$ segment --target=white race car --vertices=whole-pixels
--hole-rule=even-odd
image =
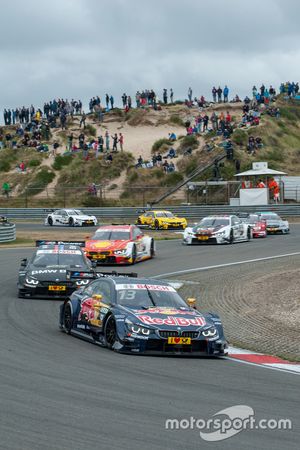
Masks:
[[[47,216],[45,220],[45,224],[52,226],[52,225],[67,226],[73,227],[74,226],[93,226],[97,225],[97,218],[94,216],[87,215],[79,210],[75,209],[59,209],[57,210],[51,210]]]
[[[236,215],[216,215],[206,217],[192,227],[187,227],[183,234],[183,244],[187,245],[208,243],[211,242],[219,244],[231,244],[235,242],[248,241],[252,238],[252,231],[250,225],[242,222]]]

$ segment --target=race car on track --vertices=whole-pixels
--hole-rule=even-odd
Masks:
[[[37,241],[37,248],[30,260],[26,259],[22,259],[19,271],[18,288],[18,294],[20,298],[27,297],[67,297],[76,289],[88,284],[92,279],[96,278],[97,275],[92,263],[86,257],[80,245],[85,245],[79,242]]]
[[[50,211],[45,220],[45,225],[53,226],[54,225],[75,227],[78,226],[97,226],[97,218],[94,216],[87,215],[79,210],[75,209],[59,209],[57,210],[46,210]]]
[[[153,258],[155,254],[155,246],[153,238],[145,235],[136,225],[109,225],[99,227],[93,236],[86,241],[84,250],[87,257],[93,261],[95,261],[99,264],[133,264],[148,259]]]
[[[266,229],[268,234],[275,234],[279,233],[284,234],[288,234],[290,231],[289,227],[289,223],[288,221],[283,219],[277,214],[273,212],[258,212],[257,214],[259,215],[260,219],[265,221],[266,223]]]
[[[261,237],[263,238],[267,237],[266,222],[265,220],[261,218],[258,214],[252,213],[239,213],[238,216],[241,220],[243,222],[249,225],[251,225],[250,226],[252,230],[252,234],[253,238],[257,238]]]
[[[187,219],[178,217],[173,214],[173,213],[169,211],[159,210],[155,210],[147,211],[141,210],[140,212],[142,213],[138,218],[135,224],[140,225],[147,226],[151,228],[159,230],[160,229],[172,229],[170,228],[179,229],[185,229],[187,225]]]
[[[59,326],[66,333],[89,339],[94,342],[119,352],[132,353],[207,355],[223,355],[227,353],[227,343],[224,336],[222,324],[218,315],[211,313],[202,314],[194,308],[195,299],[188,299],[186,303],[171,285],[165,282],[151,279],[125,277],[121,276],[103,276],[92,282],[87,286],[76,291],[60,306]]]
[[[183,237],[183,244],[189,245],[196,244],[210,243],[225,244],[225,243],[230,244],[243,241],[249,241],[252,236],[252,231],[250,225],[242,222],[236,215],[217,215],[213,216],[209,216],[204,218],[197,224],[192,227],[187,227],[184,232]]]

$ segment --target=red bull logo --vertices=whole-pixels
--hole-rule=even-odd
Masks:
[[[194,326],[198,327],[200,326],[204,326],[206,322],[205,321],[203,317],[188,318],[180,317],[169,316],[166,318],[152,317],[148,315],[139,315],[137,316],[136,316],[139,320],[145,324],[150,325],[163,325],[178,326],[185,327]]]

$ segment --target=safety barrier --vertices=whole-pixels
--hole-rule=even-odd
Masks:
[[[235,214],[239,212],[272,211],[277,213],[283,217],[300,216],[300,204],[283,204],[263,206],[240,206],[218,205],[206,205],[196,206],[187,204],[178,206],[161,206],[153,209],[166,209],[181,217],[185,217],[191,220],[197,220],[206,216],[216,214]],[[109,207],[87,208],[80,208],[84,213],[94,215],[98,218],[99,222],[108,220],[115,221],[128,221],[133,222],[139,214],[138,211],[149,208],[137,207],[134,208],[130,207]],[[0,208],[0,214],[5,216],[12,220],[17,220],[28,221],[37,220],[43,222],[48,213],[42,208]]]
[[[2,243],[14,241],[16,238],[16,228],[15,224],[2,224],[4,225],[0,225],[0,242]]]

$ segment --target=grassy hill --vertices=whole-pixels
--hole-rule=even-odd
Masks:
[[[93,114],[88,117],[87,126],[84,132],[88,141],[107,131],[111,134],[121,131],[125,135],[126,151],[113,154],[113,163],[107,163],[102,155],[95,160],[94,151],[90,151],[89,160],[84,160],[80,152],[73,155],[65,154],[68,133],[72,132],[76,138],[82,130],[79,126],[79,117],[68,118],[68,130],[52,129],[49,141],[41,141],[51,146],[56,139],[60,144],[58,155],[54,158],[45,153],[39,153],[33,148],[5,148],[0,150],[0,184],[7,180],[13,189],[9,203],[12,205],[24,200],[24,196],[30,197],[31,205],[60,205],[67,192],[68,202],[78,206],[99,204],[99,199],[91,198],[87,193],[86,187],[93,182],[104,187],[106,194],[101,200],[102,204],[136,205],[141,201],[141,190],[144,197],[153,199],[188,176],[195,168],[212,160],[223,150],[220,146],[222,139],[213,132],[198,135],[186,136],[184,124],[187,120],[192,121],[199,112],[197,108],[187,108],[184,104],[163,106],[161,112],[150,109],[134,109],[126,114],[123,110],[115,109],[105,115],[104,124],[99,124]],[[234,144],[234,158],[241,160],[241,171],[250,169],[253,161],[268,161],[270,168],[284,171],[291,175],[300,175],[300,103],[279,97],[273,106],[280,107],[280,118],[273,117],[266,113],[262,114],[259,127],[239,128],[242,112],[242,104],[218,104],[209,106],[205,111],[210,116],[214,110],[218,113],[230,110],[235,128],[231,138]],[[176,165],[176,172],[166,173],[160,168],[147,169],[135,168],[137,157],[142,153],[144,160],[150,161],[154,152],[166,153],[169,147],[168,130],[176,132],[178,139],[173,145],[176,149],[178,156],[175,161]],[[247,144],[250,135],[262,138],[263,148],[257,150],[256,155],[248,155]],[[235,173],[235,161],[226,161],[220,172],[224,179],[232,180]],[[25,174],[16,172],[16,166],[20,161],[24,161],[28,169]],[[16,126],[0,128],[2,135],[15,134]],[[212,175],[210,168],[198,180],[210,179]],[[191,156],[185,156],[185,151],[188,147],[193,149]],[[3,195],[0,200],[1,205],[8,204]],[[214,149],[207,153],[206,143]],[[21,140],[16,138],[18,145]],[[176,202],[176,195],[172,200]]]

